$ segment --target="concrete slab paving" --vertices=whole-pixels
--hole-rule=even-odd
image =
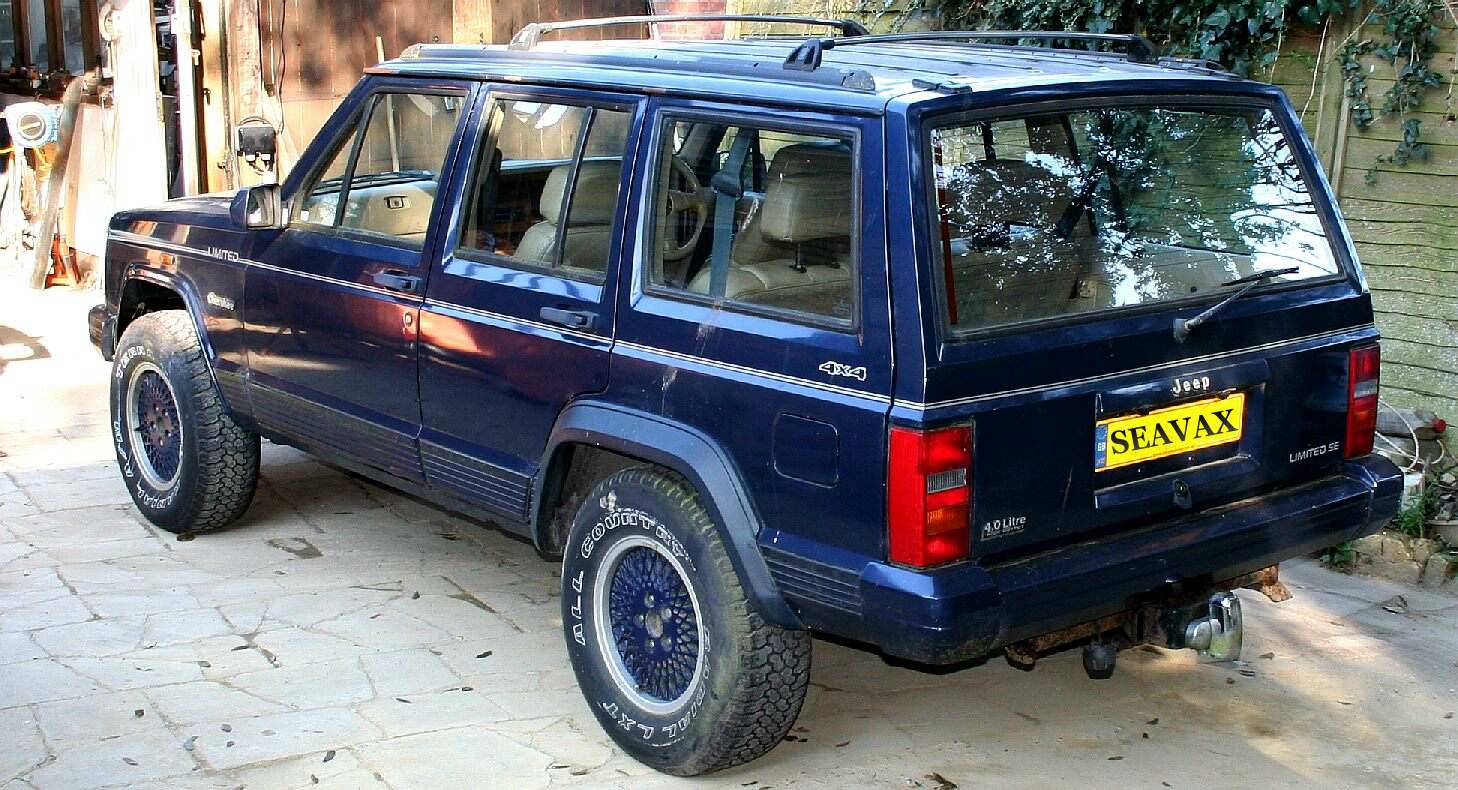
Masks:
[[[1202,665],[1187,654],[1149,648],[1124,653],[1114,679],[1097,684],[1084,678],[1076,652],[1055,655],[1027,674],[997,662],[943,675],[892,666],[869,653],[817,639],[811,693],[792,739],[755,764],[692,782],[656,775],[614,749],[577,690],[560,638],[557,566],[542,562],[526,543],[324,466],[291,448],[266,445],[260,497],[239,526],[184,542],[141,521],[117,481],[107,431],[106,368],[84,341],[84,310],[96,297],[62,292],[16,297],[6,291],[0,323],[37,339],[49,356],[0,364],[0,728],[0,788],[128,787],[132,788],[825,787],[1453,787],[1458,767],[1458,598],[1327,571],[1309,562],[1288,563],[1283,574],[1297,598],[1281,606],[1243,592],[1249,631],[1244,664]]]

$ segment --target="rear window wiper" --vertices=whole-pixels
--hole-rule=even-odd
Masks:
[[[1273,278],[1292,274],[1299,273],[1300,267],[1288,267],[1286,268],[1263,271],[1250,275],[1230,280],[1220,284],[1224,287],[1264,282]]]
[[[1222,287],[1244,285],[1240,289],[1212,307],[1189,319],[1175,318],[1173,330],[1175,339],[1181,343],[1185,342],[1192,332],[1226,307],[1241,298],[1255,288],[1274,278],[1296,273],[1301,270],[1296,267],[1268,270],[1222,283]]]

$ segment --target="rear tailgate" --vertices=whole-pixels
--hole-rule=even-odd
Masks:
[[[1289,107],[1279,95],[1252,89],[1257,95],[1208,99],[1140,96],[1032,104],[1026,109],[971,110],[925,121],[926,159],[937,166],[926,199],[930,297],[940,308],[928,317],[924,392],[898,400],[893,420],[924,427],[971,424],[973,434],[972,555],[994,562],[1146,524],[1338,473],[1345,454],[1348,350],[1376,341],[1370,302],[1329,193]],[[1175,322],[1214,309],[1187,338],[1174,331]]]
[[[974,436],[972,532],[973,555],[995,560],[1106,532],[1134,528],[1182,512],[1201,509],[1339,472],[1346,422],[1348,349],[1375,339],[1375,330],[1359,318],[1350,327],[1145,366],[1126,372],[1065,379],[946,402],[923,413],[928,422],[972,423]],[[1107,464],[1111,428],[1132,439],[1128,424],[1144,428],[1147,445],[1161,429],[1174,438],[1183,419],[1186,438],[1206,441],[1205,447],[1114,465]],[[1015,355],[991,365],[987,361],[946,363],[944,376],[987,379],[989,370],[1006,371],[1003,384],[1033,378],[1066,350]],[[1089,359],[1107,358],[1108,341],[1082,345],[1076,354]],[[1186,385],[1200,387],[1199,394],[1186,393]],[[1143,343],[1157,345],[1157,334]]]

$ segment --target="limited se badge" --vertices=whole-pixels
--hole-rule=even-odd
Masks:
[[[1096,426],[1094,453],[1094,469],[1101,471],[1165,457],[1223,445],[1239,441],[1243,432],[1245,393],[1236,393],[1228,396],[1208,399],[1157,410],[1148,413],[1129,415],[1102,420]]]

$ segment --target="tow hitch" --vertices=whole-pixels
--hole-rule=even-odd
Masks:
[[[1031,670],[1041,655],[1083,640],[1083,665],[1090,679],[1105,679],[1112,676],[1119,651],[1140,644],[1151,644],[1174,649],[1192,649],[1206,662],[1225,662],[1238,660],[1242,652],[1244,629],[1241,602],[1233,592],[1219,590],[1198,598],[1192,603],[1161,602],[1148,604],[1128,611],[1013,644],[1005,648],[1006,657],[1014,667]]]
[[[1235,661],[1239,659],[1243,643],[1243,620],[1240,600],[1233,593],[1221,592],[1211,596],[1204,611],[1199,611],[1185,624],[1178,645],[1172,637],[1169,646],[1173,648],[1186,648],[1194,650],[1204,659],[1213,662]],[[1170,629],[1165,632],[1171,637],[1180,632]],[[1180,610],[1176,610],[1175,616],[1179,616]]]

